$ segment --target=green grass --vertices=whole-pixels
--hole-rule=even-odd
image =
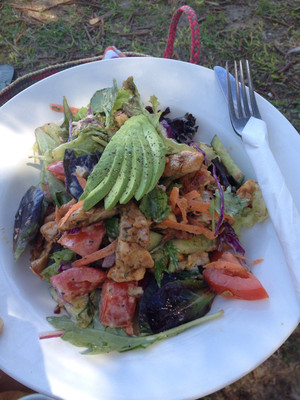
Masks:
[[[0,62],[13,64],[17,77],[52,64],[101,55],[107,46],[114,45],[124,51],[130,51],[162,57],[165,49],[170,21],[175,10],[186,2],[173,0],[123,0],[119,1],[108,0],[104,2],[83,0],[73,4],[57,6],[40,13],[24,9],[32,6],[44,8],[50,4],[54,4],[53,0],[43,0],[33,2],[29,0],[3,0],[0,4],[1,23],[0,30]],[[216,0],[191,0],[187,2],[195,11],[199,19],[201,40],[200,57],[200,64],[210,68],[217,64],[224,65],[227,60],[246,58],[250,60],[254,74],[254,83],[257,91],[274,104],[299,130],[299,77],[299,64],[297,60],[298,53],[287,53],[299,45],[300,35],[298,28],[299,18],[296,0],[255,0],[247,2]],[[190,32],[187,18],[183,15],[179,22],[174,47],[174,58],[188,61],[190,56]],[[89,23],[90,19],[106,15],[102,23],[93,26]],[[63,0],[55,0],[56,4]]]

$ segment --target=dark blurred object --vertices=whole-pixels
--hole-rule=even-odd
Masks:
[[[0,65],[0,90],[1,90],[8,86],[11,82],[13,78],[14,74],[14,69],[12,66],[8,65]]]
[[[34,391],[28,388],[22,384],[16,381],[12,378],[7,375],[2,371],[0,369],[0,400],[9,400],[8,393],[13,399],[12,395],[16,395],[22,393],[23,396],[26,395],[34,393]],[[20,398],[21,396],[17,397],[14,398]]]

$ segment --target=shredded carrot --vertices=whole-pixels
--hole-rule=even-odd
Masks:
[[[172,229],[184,231],[195,234],[202,234],[208,238],[212,240],[215,239],[214,232],[203,226],[197,225],[193,225],[176,222],[169,219],[166,219],[162,222],[157,224],[156,227],[159,228],[170,228]]]
[[[199,200],[194,199],[201,197],[200,193],[196,190],[191,191],[182,196],[179,195],[179,188],[174,186],[171,192],[169,199],[173,213],[177,216],[181,214],[182,218],[181,225],[185,224],[190,227],[187,216],[188,212],[203,213],[207,215],[211,218],[210,209],[209,211],[210,205],[209,203],[205,203]],[[224,215],[225,218],[232,221],[234,219],[228,215]],[[215,211],[216,218],[218,217],[218,213]],[[205,228],[200,226],[200,230],[201,229]],[[190,233],[195,233],[189,230]],[[180,230],[186,230],[185,228]],[[164,223],[165,221],[161,222]]]
[[[209,214],[209,209],[210,205],[209,203],[205,203],[195,200],[188,199],[187,201],[188,202],[189,210],[190,211],[196,211],[204,213]]]
[[[240,263],[237,259],[233,253],[226,251],[224,251],[221,256],[220,259],[233,263],[235,263],[239,265],[240,265]]]
[[[54,111],[63,113],[64,111],[64,107],[63,105],[55,104],[50,104],[50,108]],[[72,113],[72,114],[76,114],[78,112],[79,108],[73,107],[69,107],[69,108]]]
[[[262,259],[252,260],[244,256],[238,254],[234,254],[234,255],[236,258],[244,260],[249,262],[255,265],[260,263],[264,261],[264,259]]]
[[[71,215],[74,212],[78,209],[83,205],[83,200],[82,200],[80,201],[79,201],[73,205],[71,207],[61,219],[59,222],[59,226],[61,226],[65,224],[65,223]]]
[[[58,224],[60,220],[68,211],[75,203],[76,205],[76,201],[77,200],[73,199],[68,202],[69,203],[63,204],[59,209],[57,205],[55,211],[55,222]]]
[[[169,197],[172,210],[175,215],[179,215],[178,208],[182,216],[182,220],[184,224],[188,222],[187,215],[187,209],[188,204],[186,199],[182,197],[179,196],[179,188],[177,187],[173,187]]]
[[[188,211],[191,212],[197,212],[204,213],[208,215],[210,215],[210,210],[209,212],[210,204],[208,203],[203,203],[203,202],[191,199],[188,199]],[[224,218],[228,219],[230,221],[234,221],[234,217],[231,216],[227,214],[224,214]],[[219,215],[216,210],[215,212],[215,217],[217,218]]]
[[[170,196],[169,198],[173,213],[174,212],[175,212],[177,201],[179,197],[179,188],[175,186],[174,186],[171,191]]]
[[[178,198],[177,203],[177,205],[182,215],[182,222],[186,224],[188,223],[187,214],[188,204],[186,199],[182,198]]]
[[[183,196],[184,198],[193,200],[194,199],[200,197],[200,193],[196,190],[192,190],[192,191],[187,193],[184,195]]]
[[[61,218],[61,216],[58,206],[56,206],[55,211],[55,221],[57,225],[58,223]]]
[[[87,181],[86,179],[78,175],[76,175],[76,177],[82,189],[84,190],[86,185]]]
[[[117,239],[116,239],[106,247],[101,249],[86,256],[73,262],[72,265],[74,267],[82,267],[104,258],[114,253],[116,248],[117,243]]]

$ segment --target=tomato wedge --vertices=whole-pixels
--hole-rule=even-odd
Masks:
[[[65,173],[63,163],[63,161],[54,161],[47,166],[47,170],[55,177],[60,180],[65,181]]]
[[[104,325],[113,328],[126,328],[131,325],[136,306],[136,298],[129,295],[130,288],[137,287],[137,281],[125,282],[117,282],[110,280],[106,280],[103,285],[99,310],[100,308],[100,322]]]
[[[61,237],[58,241],[58,243],[67,248],[73,251],[83,257],[93,253],[98,250],[101,244],[106,232],[105,226],[104,222],[100,222],[95,224],[80,228],[76,228],[70,231],[63,233]]]
[[[106,272],[90,267],[82,267],[78,268],[71,268],[60,273],[50,278],[50,282],[52,286],[56,289],[62,299],[68,302],[77,297],[85,295],[91,292],[102,285],[106,278]]]
[[[264,299],[269,297],[266,291],[258,279],[249,271],[247,271],[247,277],[236,276],[228,271],[224,270],[219,270],[212,267],[203,271],[203,277],[216,293],[224,297],[231,298],[247,300],[259,300]]]
[[[216,293],[224,297],[247,300],[261,300],[269,297],[266,291],[260,282],[249,270],[244,267],[232,253],[225,251],[220,252],[214,252],[211,259],[211,263],[207,264],[203,272],[203,277]]]

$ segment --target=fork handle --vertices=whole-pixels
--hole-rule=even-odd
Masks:
[[[269,146],[268,139],[267,128],[266,124],[263,120],[251,117],[245,127],[242,133],[242,138],[245,149],[249,157],[255,172],[259,184],[271,219],[276,232],[281,244],[295,286],[297,297],[300,303],[300,217],[295,205],[291,194],[286,185],[285,180],[274,156]]]

